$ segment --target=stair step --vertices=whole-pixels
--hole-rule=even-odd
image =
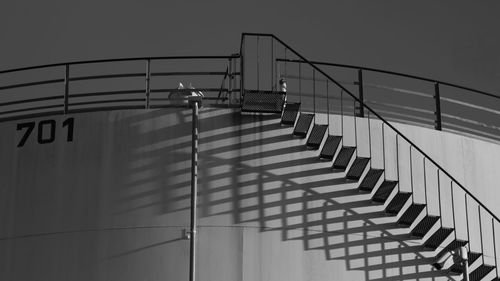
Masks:
[[[370,169],[364,178],[358,188],[362,191],[366,191],[371,192],[379,180],[384,171],[383,169]]]
[[[370,160],[370,158],[361,157],[357,157],[354,161],[349,170],[347,173],[346,178],[352,180],[359,180],[365,170],[366,167]]]
[[[373,201],[380,203],[385,203],[385,202],[393,191],[396,186],[399,182],[395,181],[384,180],[381,185],[375,193],[372,198],[372,202]]]
[[[285,96],[283,92],[268,91],[254,90],[247,90],[244,94],[243,99],[243,103],[241,109],[242,112],[248,112],[271,113],[282,113],[283,109],[284,101]]]
[[[328,125],[324,125],[314,124],[313,128],[310,134],[306,144],[309,148],[315,149],[319,149],[320,146],[324,137],[326,131],[328,127]]]
[[[286,125],[294,125],[299,111],[301,103],[286,103],[282,116],[281,120],[281,124]]]
[[[448,245],[441,250],[441,252],[450,251],[451,251],[464,246],[468,244],[468,241],[465,240],[455,239],[449,243],[448,244]]]
[[[387,206],[385,209],[385,213],[392,215],[397,215],[401,210],[404,206],[410,197],[411,197],[412,193],[408,192],[398,192]]]
[[[334,169],[345,170],[347,167],[356,149],[355,147],[350,147],[346,146],[346,147],[343,146],[340,151],[335,160],[334,159],[333,167]]]
[[[296,125],[293,132],[293,135],[305,138],[309,130],[311,124],[314,117],[314,114],[307,114],[301,113],[299,117]]]
[[[413,223],[424,209],[427,205],[423,204],[412,203],[406,210],[396,223],[404,227],[408,227],[412,225]]]
[[[479,259],[482,255],[482,253],[474,252],[470,252],[469,250],[468,255],[468,262],[470,267],[477,259]]]
[[[423,238],[430,230],[440,218],[439,216],[426,215],[416,226],[411,232],[411,236],[419,238]]]
[[[342,137],[340,136],[328,135],[324,145],[320,154],[320,158],[331,160],[333,160],[333,158],[335,154],[342,139]]]
[[[453,228],[446,228],[442,227],[436,231],[427,241],[423,244],[424,248],[434,250],[438,248],[441,244],[454,230]]]
[[[482,264],[482,265],[477,268],[469,274],[469,280],[472,281],[479,281],[482,279],[491,272],[491,271],[496,268],[494,266]]]

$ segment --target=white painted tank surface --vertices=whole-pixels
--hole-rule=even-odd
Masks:
[[[0,123],[0,280],[11,281],[175,281],[188,280],[189,262],[189,241],[184,238],[189,226],[191,159],[191,109],[129,110],[60,115]],[[331,162],[318,160],[318,151],[305,149],[305,139],[292,138],[292,127],[281,126],[278,116],[242,115],[239,110],[205,107],[200,110],[200,131],[197,281],[215,281],[436,280],[457,278],[431,268],[432,253],[421,250],[422,241],[409,237],[408,229],[397,227],[396,218],[384,215],[382,205],[373,204],[368,193],[357,192],[357,183],[344,180],[345,172],[331,170]],[[498,215],[500,208],[496,201],[500,192],[495,177],[500,166],[500,146],[473,139],[401,124],[403,130],[442,164]],[[387,141],[388,164],[396,152]],[[402,188],[408,188],[408,183],[403,167],[401,171]],[[380,165],[381,154],[373,153],[373,165]],[[471,156],[474,169],[467,168]],[[374,136],[374,152],[378,145]],[[422,188],[417,180],[414,188]],[[492,254],[486,251],[491,263]]]

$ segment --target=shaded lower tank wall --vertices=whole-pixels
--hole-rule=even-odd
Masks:
[[[0,123],[1,136],[0,140],[0,280],[188,280],[189,242],[182,237],[189,224],[190,158],[191,146],[191,110],[170,109],[104,112],[75,115],[74,142],[66,142],[67,132],[60,126],[67,117],[56,116],[56,135],[53,143],[39,145],[36,140],[36,128],[23,147],[16,148],[23,132],[15,130],[18,122]],[[200,116],[199,205],[198,280],[372,280],[449,279],[445,272],[431,270],[432,253],[421,250],[421,240],[412,240],[405,229],[397,228],[394,217],[387,217],[381,212],[383,206],[371,204],[370,194],[357,193],[356,183],[345,181],[343,172],[331,171],[331,163],[317,161],[318,152],[305,149],[304,140],[291,138],[291,127],[282,127],[276,117],[242,116],[237,110],[202,108]],[[464,139],[455,149],[476,155],[474,159],[480,169],[482,154],[475,154],[474,149],[483,150],[476,140]],[[421,144],[433,148],[439,136],[429,130],[426,137],[417,129],[409,126],[402,128],[422,139]],[[373,165],[381,165],[381,154],[376,154],[381,139],[373,135]],[[452,168],[457,158],[440,154],[438,148],[433,153]],[[500,160],[486,157],[486,169]],[[388,158],[393,158],[394,150],[386,140]],[[470,172],[465,181],[474,181],[474,174]],[[360,153],[366,153],[367,149],[360,144]],[[444,137],[441,144],[451,149]],[[500,147],[493,146],[494,153],[500,153]],[[489,192],[499,194],[494,188],[488,188]],[[359,134],[360,142],[368,136]]]

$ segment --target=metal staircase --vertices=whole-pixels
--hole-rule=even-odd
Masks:
[[[292,60],[286,58],[287,52],[295,54],[299,62],[298,83],[299,92],[288,91],[288,99],[281,114],[281,125],[293,126],[292,136],[307,139],[304,145],[309,149],[319,150],[318,161],[332,161],[332,169],[345,172],[345,180],[356,182],[358,191],[372,193],[371,201],[376,204],[380,204],[386,215],[395,217],[394,221],[398,228],[408,228],[408,236],[421,241],[422,250],[435,252],[436,256],[463,246],[468,248],[469,281],[478,281],[494,274],[493,280],[498,280],[498,275],[496,250],[495,225],[499,223],[498,218],[483,205],[459,183],[421,150],[389,123],[365,104],[347,89],[296,52],[274,35],[252,34],[243,34],[249,37],[266,37],[282,45],[285,51],[285,63]],[[385,151],[382,151],[384,163],[380,166],[373,163],[370,124],[375,120],[370,118],[370,113],[382,125],[382,144],[387,137],[383,129],[391,130],[395,137],[396,161],[397,173],[389,178],[386,166]],[[468,204],[473,203],[478,205],[479,237],[481,247],[479,251],[471,246],[469,233],[475,231],[469,227],[470,213],[465,215],[466,225],[457,224],[455,217],[457,209],[455,202],[457,189],[464,194],[466,213]],[[399,179],[399,160],[398,151],[402,141],[409,149],[410,182],[411,190],[402,190]],[[486,260],[483,243],[488,236],[483,235],[481,214],[490,216],[493,233],[494,264]],[[305,95],[301,86],[301,72],[300,65],[306,65],[312,69],[313,84],[312,109],[311,105],[304,111]],[[354,102],[352,114],[346,114],[354,122],[354,144],[346,142],[349,127],[344,125],[345,107],[343,107],[343,93],[347,93]],[[419,155],[423,162],[424,200],[414,188],[413,164],[415,157],[411,153]],[[316,105],[317,96],[315,72],[320,72],[326,87],[326,101],[324,94],[321,98],[326,102],[326,107],[319,111]],[[443,186],[441,177],[451,184],[451,208],[452,222],[445,214],[448,210],[443,210],[442,201]],[[341,89],[340,102],[340,111],[332,111],[329,107],[331,99],[328,92],[328,83],[334,84]],[[362,145],[358,143],[357,133],[361,132],[363,128],[356,128],[359,119],[368,123],[368,139],[369,153],[362,152]],[[432,207],[427,194],[430,189],[437,189],[438,213],[431,213]],[[432,167],[437,174],[437,186],[427,186],[426,170]],[[340,115],[340,124],[336,124],[342,133],[332,133],[334,125],[329,123],[332,114]],[[451,268],[445,270],[450,274],[463,274],[463,268],[455,263]],[[328,124],[320,124],[317,120],[320,113],[327,115]],[[468,238],[458,236],[465,231]],[[244,97],[242,110],[247,104]],[[246,58],[243,51],[242,61]],[[274,84],[274,78],[270,78],[272,84]],[[364,116],[364,112],[368,112],[369,116]],[[242,82],[241,89],[245,89]],[[450,209],[448,203],[445,208]],[[365,109],[360,111],[359,106]]]

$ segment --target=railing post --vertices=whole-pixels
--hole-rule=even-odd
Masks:
[[[149,109],[150,107],[150,79],[151,75],[150,70],[150,59],[148,59],[146,63],[146,109]]]
[[[357,116],[360,117],[364,117],[364,101],[363,86],[363,82],[362,69],[358,69],[358,88],[360,104],[359,105],[359,110]]]
[[[232,84],[233,78],[232,71],[232,59],[231,57],[228,61],[228,69],[227,67],[228,72],[227,95],[227,99],[228,107],[231,103],[232,95]]]
[[[241,107],[243,102],[244,88],[244,54],[245,50],[244,49],[244,37],[243,35],[240,49],[240,105]]]
[[[65,86],[64,95],[64,114],[67,114],[68,112],[69,94],[69,64],[66,64],[65,67],[65,71],[64,88]]]
[[[439,83],[436,82],[434,85],[435,90],[434,94],[435,104],[435,129],[438,130],[442,130],[441,110],[440,102],[440,98]]]

